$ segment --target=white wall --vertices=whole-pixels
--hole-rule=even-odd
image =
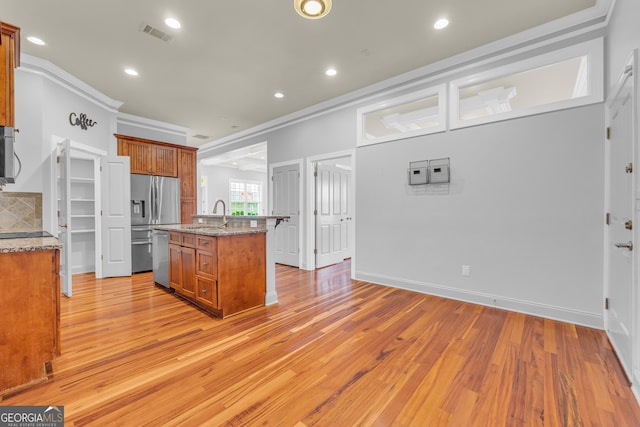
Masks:
[[[602,327],[603,209],[603,105],[593,105],[422,137],[359,148],[357,154],[356,208],[357,212],[357,278],[440,295]],[[406,180],[409,161],[451,157],[452,180],[447,194],[434,187],[409,187]],[[462,265],[470,265],[470,277],[461,276]]]
[[[607,80],[605,86],[610,89],[614,86],[633,50],[640,48],[640,26],[638,22],[640,18],[640,1],[636,0],[616,0],[614,9],[610,19],[605,42],[605,64]]]
[[[52,141],[54,137],[70,139],[105,151],[112,154],[116,153],[115,139],[112,135],[116,130],[115,111],[97,104],[79,93],[57,83],[39,72],[34,72],[27,62],[24,66],[15,70],[15,110],[16,126],[20,131],[16,145],[16,151],[22,160],[23,172],[14,185],[7,186],[6,191],[30,191],[43,193],[43,228],[52,233],[56,233],[55,220],[55,213],[57,206],[55,199],[55,183],[53,167],[55,148]],[[72,126],[69,120],[70,113],[85,114],[97,124],[84,130],[79,126]]]
[[[262,183],[263,212],[260,215],[267,215],[268,188],[267,174],[258,172],[242,171],[232,168],[216,166],[200,166],[199,170],[200,176],[207,176],[207,205],[205,209],[206,214],[212,214],[213,205],[217,199],[222,199],[225,203],[227,214],[230,214],[229,187],[229,181],[231,178],[258,182]],[[202,213],[201,210],[202,205],[200,192],[198,192],[198,213]]]

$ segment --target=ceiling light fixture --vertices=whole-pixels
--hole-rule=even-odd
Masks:
[[[445,18],[439,18],[434,24],[434,28],[438,30],[442,29],[448,26],[449,24],[449,20]]]
[[[46,43],[41,39],[37,37],[33,36],[29,36],[28,38],[27,36],[27,40],[34,44],[41,46],[45,45]]]
[[[332,5],[332,0],[294,0],[294,7],[297,12],[302,16],[309,19],[317,19],[321,18],[325,16],[330,12]]]
[[[326,70],[325,74],[328,76],[335,76],[337,73],[336,69],[332,68],[330,68]]]
[[[174,29],[180,29],[181,27],[181,23],[177,20],[173,18],[168,18],[164,21],[167,26]]]
[[[127,68],[123,71],[127,74],[131,76],[138,76],[139,74],[135,69],[131,68]]]
[[[279,98],[283,98],[284,96],[284,94],[280,92],[278,92],[274,94],[274,97]]]

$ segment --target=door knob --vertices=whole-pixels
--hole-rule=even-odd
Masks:
[[[633,249],[633,244],[630,240],[628,243],[617,243],[614,245],[618,248],[626,248],[630,251],[634,250]]]

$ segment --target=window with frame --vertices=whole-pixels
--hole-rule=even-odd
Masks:
[[[262,184],[258,182],[235,180],[230,180],[229,189],[230,211],[232,216],[259,216],[262,209]]]
[[[443,131],[446,127],[445,115],[446,111],[446,85],[443,84],[398,97],[376,104],[358,109],[357,114],[357,122],[358,132],[357,145],[362,146]]]
[[[492,122],[579,106],[603,101],[603,48],[602,39],[597,39],[565,48],[452,81],[450,85],[451,100],[450,127],[452,129]]]

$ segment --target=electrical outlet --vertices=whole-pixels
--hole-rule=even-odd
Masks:
[[[198,223],[203,223],[203,218],[198,218]]]
[[[466,265],[462,265],[462,275],[466,277],[469,277],[470,275],[470,266]]]
[[[250,220],[250,227],[252,228],[256,228],[257,226],[257,220]]]

